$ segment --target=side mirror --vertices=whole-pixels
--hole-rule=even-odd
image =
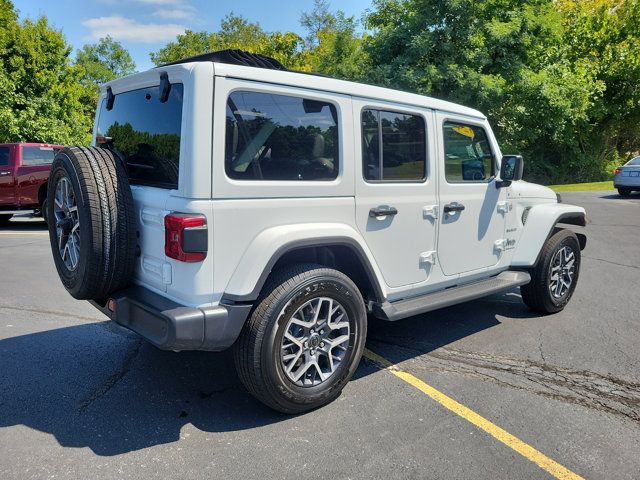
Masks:
[[[523,158],[519,155],[506,155],[502,157],[500,172],[500,180],[497,184],[498,188],[510,185],[512,181],[521,180],[523,175]]]

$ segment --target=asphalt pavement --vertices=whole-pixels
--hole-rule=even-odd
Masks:
[[[334,403],[306,415],[288,416],[275,413],[254,400],[239,384],[229,353],[163,352],[109,321],[87,303],[73,300],[58,281],[43,222],[19,217],[0,230],[0,479],[232,478],[306,478],[534,479],[554,477],[538,464],[467,419],[369,359],[363,359],[354,379]],[[564,202],[585,206],[590,220],[578,287],[568,307],[561,313],[543,317],[526,309],[516,290],[393,323],[371,320],[367,348],[433,390],[442,393],[577,476],[598,479],[640,479],[640,195],[622,199],[614,192],[563,193]]]

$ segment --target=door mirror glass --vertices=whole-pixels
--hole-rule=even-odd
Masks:
[[[523,160],[522,156],[518,155],[506,155],[502,157],[500,172],[500,180],[504,182],[509,182],[514,181],[521,180],[523,175]]]

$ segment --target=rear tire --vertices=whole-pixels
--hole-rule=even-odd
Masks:
[[[72,296],[78,299],[103,299],[113,292],[126,286],[130,281],[135,263],[136,239],[136,221],[132,195],[129,185],[127,174],[120,160],[107,150],[94,147],[68,147],[59,151],[54,160],[47,189],[47,213],[50,242],[56,267],[62,283]]]
[[[365,345],[367,324],[363,299],[357,287],[347,276],[336,270],[313,264],[288,266],[272,274],[255,306],[251,315],[234,347],[234,358],[239,377],[249,392],[259,400],[275,410],[289,414],[301,413],[325,405],[338,397],[358,366]]]
[[[542,249],[538,263],[530,272],[531,276],[531,282],[520,287],[522,298],[525,304],[533,310],[547,314],[555,313],[563,310],[573,294],[578,280],[581,258],[580,243],[575,233],[569,230],[560,230],[547,240]]]
[[[11,214],[0,214],[0,225],[7,225],[11,219],[13,215]]]
[[[618,192],[620,196],[627,197],[631,195],[631,190],[627,188],[618,188]]]

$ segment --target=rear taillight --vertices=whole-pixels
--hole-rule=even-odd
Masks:
[[[618,174],[619,174],[621,170],[619,169],[621,168],[615,168],[613,172],[615,174],[613,175]]]
[[[164,217],[165,233],[165,253],[168,257],[185,262],[198,262],[205,259],[207,252],[208,239],[206,219],[203,215],[172,213]]]

